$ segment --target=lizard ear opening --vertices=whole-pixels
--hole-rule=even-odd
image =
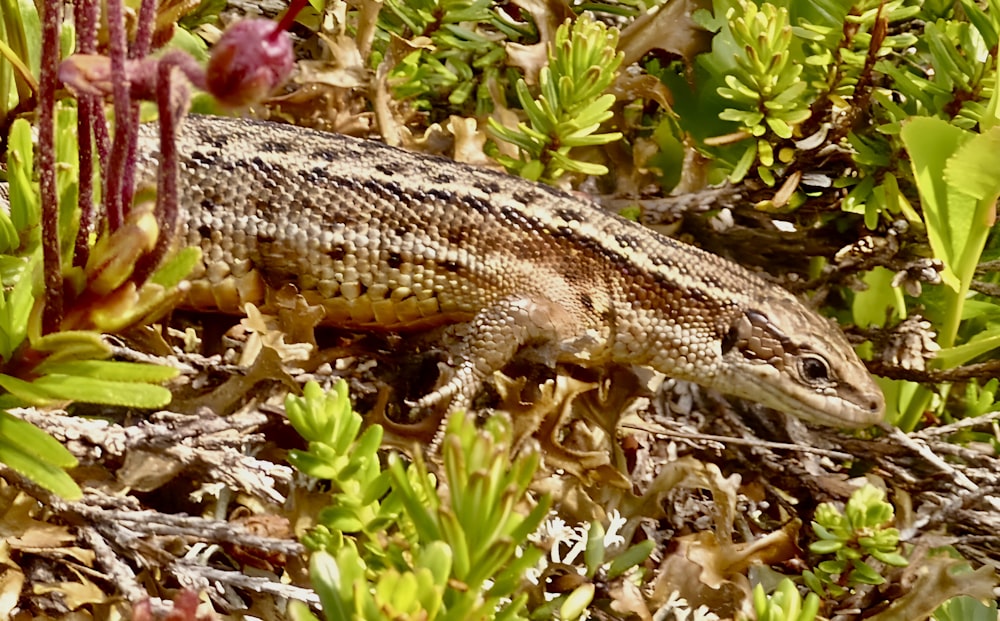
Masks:
[[[743,313],[736,317],[721,340],[722,354],[724,355],[735,347],[743,348],[751,335],[753,328],[751,323],[747,314]]]

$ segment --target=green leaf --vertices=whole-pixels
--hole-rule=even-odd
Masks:
[[[27,404],[35,406],[46,406],[58,400],[51,392],[45,390],[40,386],[33,382],[29,382],[4,374],[0,374],[0,386],[23,404]]]
[[[78,464],[77,459],[59,442],[37,427],[4,411],[0,411],[0,437],[5,437],[9,440],[15,440],[19,449],[54,466],[61,468],[75,468]]]
[[[80,360],[61,362],[52,362],[47,359],[35,368],[37,374],[63,375],[94,378],[99,380],[127,382],[156,383],[162,382],[175,378],[180,371],[172,367],[151,364],[117,361],[91,360]]]
[[[17,230],[26,240],[31,239],[30,249],[40,240],[40,197],[32,180],[33,168],[33,149],[31,135],[31,127],[25,119],[16,119],[12,125],[9,135],[7,158],[10,199],[10,218]]]
[[[14,470],[49,490],[68,500],[76,500],[82,498],[82,491],[72,478],[61,468],[23,451],[7,437],[0,435],[0,460]]]
[[[346,595],[352,591],[352,585],[343,583],[339,563],[364,565],[352,548],[344,548],[337,559],[322,550],[313,553],[310,560],[310,577],[313,587],[320,599],[325,615],[329,619],[350,619],[354,618],[351,601]]]
[[[607,576],[608,580],[612,580],[634,567],[645,561],[655,548],[655,541],[651,540],[646,540],[632,546],[613,560],[607,572]]]
[[[739,183],[745,177],[756,160],[757,150],[757,145],[751,141],[746,147],[740,159],[729,176],[730,183]]]
[[[29,382],[0,373],[0,386],[28,404],[41,406],[60,401],[75,401],[150,409],[162,407],[170,402],[171,393],[163,387],[139,383],[131,383],[62,375],[46,375]]]
[[[875,585],[883,584],[885,580],[876,570],[866,563],[859,561],[854,563],[854,568],[849,575],[849,579],[856,583]]]
[[[957,291],[961,288],[960,278],[955,271],[959,264],[961,255],[965,248],[976,210],[975,201],[972,197],[957,192],[948,186],[943,177],[949,158],[966,142],[971,138],[971,134],[940,119],[927,117],[918,117],[912,119],[903,126],[900,134],[909,154],[922,203],[929,241],[936,257],[942,260],[946,267],[941,276],[944,282]]]
[[[307,603],[296,600],[290,600],[288,606],[288,614],[291,621],[320,621],[311,611]]]
[[[34,350],[49,354],[45,361],[51,362],[84,359],[107,358],[111,353],[111,349],[103,340],[100,333],[89,331],[61,331],[33,339],[31,345]]]
[[[423,539],[429,541],[442,539],[441,531],[434,516],[424,504],[423,498],[416,494],[403,468],[402,462],[398,455],[392,454],[389,458],[389,470],[392,479],[394,491],[398,493],[409,518],[413,521],[419,535]]]
[[[933,617],[934,621],[997,621],[997,601],[990,601],[985,605],[972,596],[962,595],[948,600],[934,611]]]
[[[842,541],[835,539],[825,539],[814,542],[809,545],[809,550],[816,554],[831,554],[841,549],[844,544]]]
[[[63,445],[43,431],[28,422],[19,419],[4,411],[0,411],[0,460],[23,475],[66,499],[73,500],[82,497],[82,492],[74,481],[63,470],[76,467],[79,462]]]
[[[435,583],[441,585],[446,583],[451,572],[453,557],[451,548],[444,541],[432,541],[423,547],[420,552],[419,559],[417,564],[421,567],[429,569],[433,575]]]
[[[593,583],[587,582],[577,587],[566,599],[560,608],[558,619],[568,620],[572,620],[580,618],[592,602],[595,594],[596,588]]]
[[[947,161],[944,173],[946,183],[957,192],[979,200],[995,201],[1000,191],[1000,158],[995,157],[1000,151],[1000,125],[982,134],[975,135],[959,147]],[[980,225],[989,226],[989,222],[984,222]]]
[[[605,549],[604,544],[605,530],[603,526],[600,522],[595,520],[590,523],[584,557],[587,573],[587,577],[592,578],[604,562]]]
[[[23,342],[26,337],[30,315],[34,302],[30,263],[26,264],[22,263],[24,269],[8,294],[0,288],[0,357],[4,360],[10,360],[14,352]]]
[[[191,273],[195,266],[201,258],[201,249],[196,247],[185,247],[178,251],[172,258],[157,269],[150,278],[150,282],[168,288],[175,287]]]
[[[878,550],[872,550],[871,555],[878,560],[891,566],[902,567],[909,565],[908,559],[897,552],[882,552]]]

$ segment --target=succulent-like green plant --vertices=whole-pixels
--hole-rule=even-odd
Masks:
[[[804,600],[791,579],[785,577],[771,595],[766,594],[761,584],[756,585],[753,591],[753,600],[757,621],[813,621],[818,614],[820,603],[820,597],[815,593],[810,592]]]
[[[302,472],[331,481],[331,504],[320,512],[317,525],[303,540],[312,551],[311,576],[329,619],[415,618],[434,619],[523,618],[527,595],[522,593],[522,574],[541,559],[541,551],[527,541],[548,512],[549,502],[545,497],[526,513],[519,509],[539,462],[536,454],[510,458],[510,421],[493,417],[481,431],[464,413],[450,416],[441,447],[445,478],[441,486],[419,458],[407,466],[398,455],[390,455],[384,469],[378,455],[381,428],[373,425],[359,435],[362,419],[351,407],[343,380],[325,394],[315,382],[306,385],[303,397],[290,396],[285,403],[291,424],[309,441],[309,451],[292,451],[290,459]],[[296,619],[310,618],[307,610],[299,607]]]
[[[899,552],[899,531],[889,526],[895,516],[892,505],[885,501],[885,491],[868,484],[853,493],[842,513],[831,503],[820,504],[811,527],[819,539],[808,546],[811,552],[820,556],[833,555],[834,559],[819,561],[814,570],[804,572],[803,577],[807,585],[815,592],[822,595],[828,593],[836,597],[861,584],[879,585],[886,581],[878,570],[868,562],[873,559],[890,566],[902,567],[909,563]]]
[[[621,139],[621,132],[597,133],[602,123],[611,118],[615,95],[605,92],[612,83],[624,56],[616,51],[618,31],[582,15],[571,23],[567,21],[559,27],[549,52],[547,65],[541,69],[538,78],[538,96],[533,96],[523,78],[516,83],[516,92],[527,119],[515,128],[505,127],[493,118],[488,119],[490,131],[497,138],[517,146],[521,150],[518,159],[498,154],[497,159],[510,171],[528,179],[554,182],[568,172],[600,176],[609,172],[605,166],[576,159],[571,156],[573,148],[606,144]]]
[[[759,7],[751,0],[740,0],[739,5],[728,10],[726,17],[736,45],[735,71],[725,76],[725,86],[718,89],[719,94],[731,102],[732,106],[721,113],[719,118],[739,123],[747,134],[754,139],[745,149],[739,165],[732,175],[733,182],[741,179],[755,161],[759,162],[758,174],[767,182],[773,183],[774,179],[769,169],[775,164],[775,152],[769,134],[780,139],[790,139],[793,135],[795,128],[811,116],[810,98],[805,96],[809,84],[801,78],[803,66],[793,56],[791,48],[793,37],[788,10],[766,2]]]

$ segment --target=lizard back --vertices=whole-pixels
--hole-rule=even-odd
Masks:
[[[520,346],[533,341],[551,344],[553,359],[598,363],[603,360],[651,366],[667,374],[759,400],[757,382],[785,356],[798,356],[806,338],[860,387],[846,401],[861,404],[869,421],[882,400],[844,337],[824,319],[802,306],[791,294],[738,265],[608,213],[595,204],[550,187],[441,158],[414,154],[379,143],[272,123],[193,116],[185,120],[178,144],[181,161],[182,240],[203,250],[203,264],[192,276],[191,305],[238,313],[245,302],[261,303],[267,289],[292,284],[309,302],[324,307],[327,323],[350,328],[402,331],[455,322],[470,322],[472,335],[456,354],[469,367],[450,392],[465,395],[489,373],[503,366]],[[158,140],[155,126],[146,125],[140,132],[140,175],[153,178]],[[806,334],[785,334],[778,312],[804,316]],[[734,366],[754,368],[755,376],[732,376]],[[817,401],[828,402],[836,390],[825,388]]]

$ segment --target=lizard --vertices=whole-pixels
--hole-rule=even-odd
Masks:
[[[201,247],[203,259],[189,278],[188,306],[238,314],[246,303],[260,304],[271,290],[292,284],[308,303],[323,307],[325,324],[363,331],[411,332],[454,323],[466,324],[465,336],[450,352],[453,363],[438,388],[416,401],[417,407],[449,402],[452,408],[467,407],[488,376],[505,366],[525,346],[535,347],[551,360],[592,366],[610,363],[644,366],[820,424],[853,429],[880,422],[885,407],[882,393],[840,329],[785,290],[744,267],[606,211],[597,204],[546,185],[435,156],[417,154],[376,142],[270,122],[190,115],[184,121],[176,143],[180,158],[180,243]],[[148,123],[139,130],[138,178],[155,184],[159,144],[157,126]]]

